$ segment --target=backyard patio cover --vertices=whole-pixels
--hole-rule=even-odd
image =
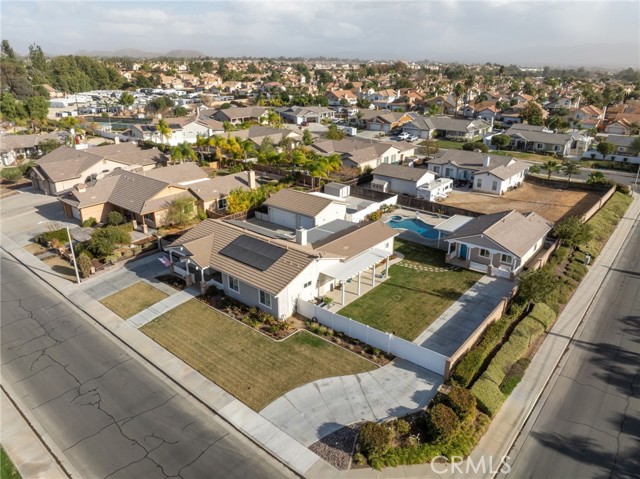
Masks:
[[[354,258],[347,262],[341,262],[330,267],[323,271],[324,275],[334,278],[340,281],[344,281],[354,277],[359,273],[366,270],[391,255],[384,250],[372,249]]]

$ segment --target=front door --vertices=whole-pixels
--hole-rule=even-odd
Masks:
[[[467,245],[463,244],[462,244],[460,248],[460,250],[459,257],[464,260],[468,259],[467,258]]]

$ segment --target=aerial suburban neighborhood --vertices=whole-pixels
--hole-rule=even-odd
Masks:
[[[639,476],[640,250],[638,183],[640,172],[640,5],[632,2],[562,2],[533,5],[526,2],[402,2],[389,6],[369,1],[342,5],[335,2],[252,2],[248,15],[230,2],[136,3],[118,13],[97,2],[50,2],[3,2],[0,101],[0,184],[2,385],[0,439],[2,478],[302,477],[311,478],[630,478]],[[497,7],[511,13],[515,25],[503,25],[500,41],[483,48],[451,38],[446,25],[486,25]],[[592,40],[578,40],[548,18],[567,15],[593,33]],[[524,38],[534,26],[547,34],[534,51]],[[394,8],[411,9],[405,32]]]

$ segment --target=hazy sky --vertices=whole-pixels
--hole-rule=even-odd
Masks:
[[[277,0],[249,1],[97,1],[35,0],[1,1],[1,38],[9,40],[17,52],[25,53],[30,43],[38,43],[47,54],[66,54],[81,51],[112,51],[129,48],[160,53],[178,49],[197,50],[211,56],[332,56],[348,58],[495,62],[528,65],[591,65],[640,67],[640,4],[639,0],[581,1],[529,1],[507,0],[483,1],[416,1],[368,0],[337,1],[314,0],[281,1]]]

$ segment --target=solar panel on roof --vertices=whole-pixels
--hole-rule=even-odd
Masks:
[[[220,254],[262,271],[267,269],[286,253],[286,249],[265,242],[253,237],[242,234],[220,251]]]

